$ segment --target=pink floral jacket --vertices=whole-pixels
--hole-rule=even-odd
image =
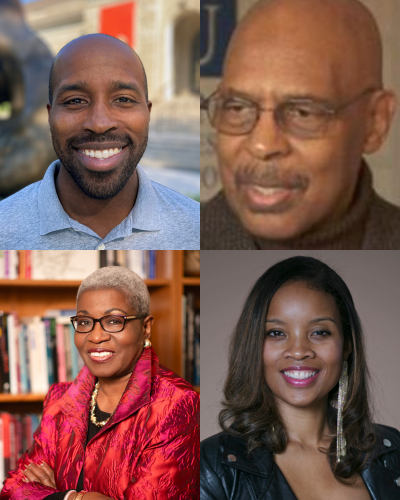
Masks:
[[[82,468],[84,466],[84,489],[90,492],[98,492],[117,500],[176,500],[199,500],[199,396],[187,382],[160,365],[157,357],[152,349],[144,349],[113,416],[84,449],[88,428],[89,403],[96,379],[86,366],[80,372],[74,382],[53,384],[45,400],[42,421],[34,435],[34,445],[18,460],[17,469],[9,473],[0,496],[1,500],[40,500],[53,493],[75,488]],[[43,460],[54,470],[57,489],[44,486],[37,482],[24,483],[21,470],[28,462],[28,456],[35,464]]]

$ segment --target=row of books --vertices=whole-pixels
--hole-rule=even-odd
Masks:
[[[57,382],[73,381],[83,366],[83,362],[74,344],[74,330],[69,318],[75,314],[75,310],[57,310],[46,312],[46,317],[41,318],[40,316],[18,318],[15,312],[10,313],[0,312],[0,393],[20,394],[29,393],[46,394],[51,384]]]
[[[137,250],[105,250],[101,251],[93,250],[0,250],[0,279],[66,280],[82,280],[90,274],[101,267],[116,265],[126,267],[134,271],[143,279],[152,279],[156,277],[156,250],[145,251]]]
[[[0,488],[9,471],[15,469],[17,460],[33,443],[33,434],[40,422],[40,416],[35,414],[16,415],[4,412],[0,414]]]
[[[195,386],[200,386],[200,310],[199,295],[193,292],[187,292],[182,298],[182,377]]]

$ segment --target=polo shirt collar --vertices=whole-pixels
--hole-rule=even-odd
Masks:
[[[58,159],[49,166],[39,187],[38,192],[38,204],[40,223],[40,235],[44,235],[59,230],[67,229],[77,225],[85,227],[70,218],[63,208],[58,197],[55,186],[55,175],[59,168]],[[135,231],[155,231],[161,228],[161,219],[157,197],[151,182],[147,177],[143,169],[138,165],[137,167],[138,181],[139,186],[135,204],[128,216],[117,227],[124,225],[127,229]],[[108,234],[110,235],[116,228],[115,228]]]

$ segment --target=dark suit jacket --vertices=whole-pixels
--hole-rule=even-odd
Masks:
[[[272,453],[267,448],[254,450],[250,455],[247,454],[245,441],[222,432],[204,440],[201,444],[200,500],[296,500],[295,495],[278,467],[274,461]],[[374,461],[366,464],[361,474],[365,484],[373,500],[400,500],[400,432],[393,428],[376,424],[377,442],[375,452]]]

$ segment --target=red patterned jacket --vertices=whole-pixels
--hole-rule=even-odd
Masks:
[[[34,444],[18,461],[17,468],[9,473],[0,496],[1,500],[40,500],[53,493],[75,488],[82,468],[84,465],[84,490],[98,492],[117,500],[179,500],[199,500],[199,396],[186,381],[160,365],[157,357],[152,349],[144,349],[140,357],[114,414],[109,421],[84,448],[88,429],[89,402],[95,383],[95,378],[85,365],[73,382],[53,384],[45,400],[42,421],[34,435]],[[25,484],[21,470],[28,462],[28,456],[35,464],[43,460],[54,470],[57,490],[34,482]]]

